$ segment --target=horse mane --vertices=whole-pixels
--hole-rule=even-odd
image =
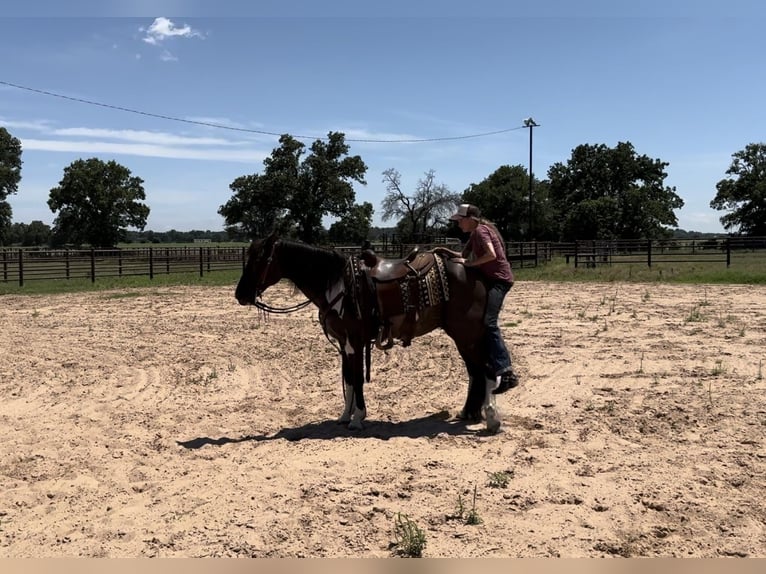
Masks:
[[[277,245],[280,264],[287,278],[297,285],[309,285],[319,291],[324,291],[337,281],[343,274],[348,259],[337,251],[286,239],[280,239]]]

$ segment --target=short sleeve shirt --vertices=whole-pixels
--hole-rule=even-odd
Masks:
[[[505,248],[499,237],[486,224],[479,224],[471,234],[468,241],[470,251],[478,258],[485,254],[485,244],[491,243],[494,249],[496,255],[496,259],[477,266],[477,267],[488,279],[510,283],[514,283],[514,278],[510,263],[507,259]]]

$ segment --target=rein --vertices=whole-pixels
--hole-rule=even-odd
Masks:
[[[279,308],[281,307],[274,307],[265,303],[261,301],[256,301],[252,304],[258,309],[269,313],[276,314],[285,314],[297,311],[304,308],[310,304],[312,302],[309,300],[287,307]]]

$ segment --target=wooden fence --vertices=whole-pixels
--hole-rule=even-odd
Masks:
[[[17,282],[22,287],[26,281],[37,280],[78,279],[90,279],[93,283],[98,278],[138,276],[148,276],[152,278],[159,274],[184,273],[198,273],[202,276],[213,271],[243,269],[246,253],[246,247],[213,247],[155,247],[118,249],[58,250],[0,249],[0,279],[4,282]]]
[[[100,278],[138,276],[154,277],[160,274],[197,273],[201,276],[213,272],[227,270],[243,270],[247,253],[247,247],[213,246],[157,247],[159,246],[113,249],[60,250],[44,249],[0,248],[0,282],[14,282],[22,286],[29,280],[88,279],[93,282]],[[569,243],[541,242],[506,242],[506,253],[515,268],[533,267],[561,256],[576,267],[589,267],[627,263],[652,266],[659,263],[712,262],[730,266],[734,255],[745,252],[757,252],[766,258],[766,238],[748,238],[727,237],[714,239],[694,240],[577,241]],[[417,245],[389,243],[385,245],[373,244],[373,248],[383,257],[404,257]],[[440,245],[459,251],[462,245],[446,241],[438,243],[419,244],[420,249]],[[359,252],[359,247],[335,247],[338,251],[348,254]]]
[[[766,238],[752,237],[727,237],[721,238],[698,240],[669,239],[663,240],[578,241],[568,244],[557,244],[557,247],[566,258],[567,262],[573,261],[575,267],[583,266],[590,267],[618,264],[644,264],[649,267],[661,263],[721,263],[730,268],[733,254],[747,252],[759,252],[766,253]]]

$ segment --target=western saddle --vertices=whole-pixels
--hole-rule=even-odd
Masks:
[[[365,250],[362,254],[361,259],[375,295],[380,322],[380,326],[375,345],[381,349],[390,349],[394,344],[392,330],[392,319],[402,320],[398,335],[404,347],[409,346],[415,335],[418,312],[428,307],[445,302],[450,298],[444,261],[442,256],[437,249],[422,251],[416,247],[403,259],[389,259],[380,257],[370,250]]]

